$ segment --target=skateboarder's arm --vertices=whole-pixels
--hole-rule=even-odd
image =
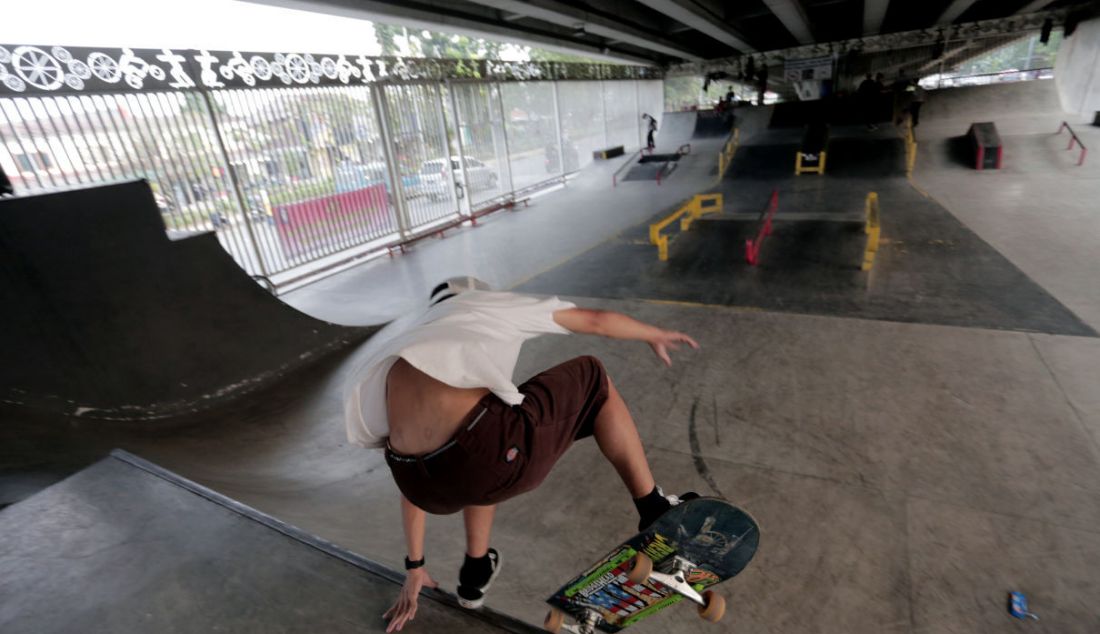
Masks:
[[[403,525],[407,544],[407,555],[410,560],[416,561],[424,557],[424,540],[426,521],[426,512],[416,506],[402,494],[401,499]]]
[[[389,620],[387,632],[400,631],[408,621],[412,620],[416,615],[419,593],[423,587],[437,587],[436,583],[430,576],[425,567],[420,567],[408,571],[401,592],[393,605],[382,617]],[[426,519],[426,513],[414,505],[402,495],[402,515],[408,550],[409,560],[418,560],[424,557],[423,547]]]
[[[698,345],[691,337],[683,333],[663,329],[641,322],[618,312],[579,308],[572,308],[553,312],[553,319],[559,325],[575,333],[599,335],[610,338],[643,341],[649,344],[660,359],[667,365],[671,365],[671,360],[668,355],[668,350],[678,348],[680,344],[686,344],[697,349]]]

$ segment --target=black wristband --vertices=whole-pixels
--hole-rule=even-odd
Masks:
[[[414,561],[411,560],[406,556],[404,561],[406,570],[411,570],[425,566],[425,559],[423,556],[421,559]]]

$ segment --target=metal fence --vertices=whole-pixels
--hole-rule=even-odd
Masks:
[[[138,177],[149,180],[170,236],[215,230],[221,243],[250,274],[268,277],[277,285],[313,269],[402,242],[541,186],[558,182],[591,161],[592,151],[610,145],[638,146],[644,133],[640,113],[661,111],[662,86],[654,68],[546,63],[504,63],[482,60],[435,60],[195,51],[66,48],[0,45],[0,165],[20,194]]]

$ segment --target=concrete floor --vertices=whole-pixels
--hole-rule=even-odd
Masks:
[[[702,350],[677,355],[672,369],[662,368],[645,345],[579,337],[544,337],[525,346],[516,375],[521,378],[578,354],[600,356],[634,412],[658,480],[667,489],[721,494],[752,513],[763,527],[759,553],[743,574],[719,588],[728,597],[728,614],[720,626],[704,625],[689,608],[669,609],[638,628],[640,632],[930,633],[1043,632],[1063,634],[1100,631],[1100,424],[1100,339],[622,299],[571,298],[584,305],[617,310],[698,336]],[[256,402],[244,403],[174,430],[141,434],[69,429],[55,452],[95,454],[108,446],[121,446],[231,497],[392,567],[399,567],[404,553],[397,493],[380,454],[349,446],[344,437],[340,392],[360,353],[351,351],[270,389]],[[714,182],[708,164],[684,165],[660,188],[645,182],[610,189],[611,163],[597,167],[557,193],[536,200],[531,209],[505,214],[394,259],[381,259],[289,295],[285,300],[312,315],[345,323],[369,323],[393,316],[443,276],[470,272],[506,289],[593,247]],[[916,183],[1093,327],[1099,327],[1095,198],[1100,194],[1096,173],[1041,160],[1035,131],[1002,127],[1020,173],[976,174],[942,161],[934,140],[964,133],[969,111],[951,106],[940,115],[929,101]],[[630,498],[590,440],[571,449],[541,489],[500,506],[493,542],[506,558],[503,573],[489,594],[489,606],[540,623],[545,596],[628,534],[635,520]],[[464,549],[460,516],[429,518],[427,555],[431,574],[453,588]],[[1006,615],[1008,591],[1025,591],[1041,621],[1021,623]],[[1026,87],[1018,102],[1034,102]]]

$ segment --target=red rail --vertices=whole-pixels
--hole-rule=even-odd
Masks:
[[[773,219],[778,207],[778,191],[774,189],[766,206],[760,215],[756,235],[746,241],[745,253],[747,262],[752,266],[756,266],[759,260],[759,254],[761,246],[765,238],[771,234]]]
[[[1087,149],[1067,122],[1063,121],[1059,129],[1057,134],[1060,134],[1063,129],[1067,130],[1070,134],[1071,138],[1067,150],[1072,150],[1075,142],[1080,147],[1081,151],[1077,165],[1079,166],[1083,165],[1087,154]]]

